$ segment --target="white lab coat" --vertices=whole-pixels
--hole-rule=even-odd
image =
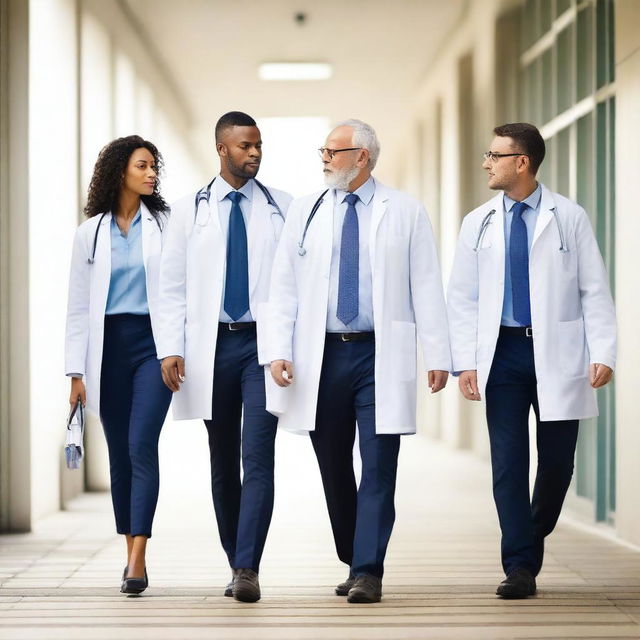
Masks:
[[[185,381],[173,398],[173,414],[175,419],[210,419],[212,412],[213,375],[218,324],[222,301],[226,263],[227,240],[221,229],[214,187],[212,190],[209,204],[204,200],[199,203],[197,222],[195,218],[195,192],[185,196],[173,205],[161,265],[159,312],[158,357],[181,356],[185,361]],[[259,352],[261,347],[262,305],[266,303],[273,260],[284,222],[283,217],[268,202],[262,191],[254,184],[247,234],[249,262],[249,290],[251,315],[257,323]],[[287,193],[269,188],[270,192],[285,216],[292,197]]]
[[[531,312],[538,401],[541,421],[553,421],[588,418],[597,415],[596,397],[588,378],[589,363],[602,363],[614,369],[616,354],[616,333],[615,312],[604,265],[587,215],[579,205],[543,186],[540,207],[529,258]],[[495,352],[503,306],[505,258],[503,191],[467,215],[463,221],[448,290],[448,306],[454,371],[477,370],[480,395],[484,399],[486,384]],[[495,210],[479,247],[475,250],[483,221],[490,210]],[[561,250],[561,228],[566,250]]]
[[[376,358],[375,363],[376,434],[408,434],[416,432],[417,349],[416,334],[420,337],[426,370],[449,370],[451,362],[446,313],[441,275],[432,230],[426,212],[420,203],[406,194],[389,188],[376,181],[369,241],[372,276]],[[309,213],[320,194],[314,194],[292,202],[274,265],[269,302],[268,359],[289,359],[294,364],[294,382],[287,388],[277,387],[271,378],[267,377],[267,409],[279,417],[279,426],[288,431],[304,433],[314,430],[326,327],[333,234],[334,190],[329,190],[308,229],[304,245],[307,254],[300,256],[298,248]]]
[[[100,223],[101,215],[96,215],[82,223],[76,231],[71,262],[66,332],[65,369],[67,375],[74,373],[83,374],[87,396],[87,408],[99,416],[100,402],[100,381],[102,361],[105,313],[111,277],[111,213],[107,213]],[[153,334],[157,345],[157,306],[160,260],[164,232],[167,227],[168,215],[160,214],[159,225],[145,205],[141,202],[142,248],[146,279],[147,296]],[[95,235],[98,224],[101,224],[96,247],[94,264],[88,263],[92,255]]]

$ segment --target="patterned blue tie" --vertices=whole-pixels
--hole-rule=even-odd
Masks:
[[[232,203],[229,222],[227,247],[226,276],[224,303],[224,311],[235,321],[242,317],[249,309],[248,251],[246,229],[241,208],[239,202],[243,196],[240,192],[232,191],[227,196]]]
[[[510,231],[510,251],[509,251],[514,319],[522,326],[531,326],[530,294],[529,283],[529,256],[527,230],[526,224],[522,216],[528,205],[522,202],[516,202],[511,209],[513,214]]]
[[[346,325],[356,318],[359,312],[359,231],[357,213],[354,204],[360,199],[357,195],[350,193],[344,199],[348,204],[342,228],[340,255],[339,278],[337,313],[337,318]]]

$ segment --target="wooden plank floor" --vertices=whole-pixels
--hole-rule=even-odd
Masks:
[[[138,639],[175,640],[207,638],[264,639],[429,639],[640,638],[640,553],[561,523],[547,547],[546,564],[539,578],[539,596],[525,601],[500,601],[493,594],[501,577],[497,523],[490,491],[489,466],[467,454],[454,452],[421,437],[403,438],[398,483],[396,528],[389,549],[382,604],[352,605],[332,594],[334,585],[347,574],[335,556],[315,462],[307,439],[283,434],[279,435],[276,509],[261,571],[263,598],[258,604],[242,604],[221,595],[229,573],[217,538],[209,495],[205,430],[196,423],[168,423],[162,438],[161,456],[162,478],[161,497],[148,559],[151,586],[143,597],[123,597],[117,587],[123,564],[123,542],[114,535],[109,495],[88,493],[75,501],[69,510],[40,520],[32,534],[0,536],[0,639]]]

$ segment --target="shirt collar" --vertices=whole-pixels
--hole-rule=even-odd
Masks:
[[[352,193],[358,196],[361,202],[368,206],[374,196],[375,190],[375,181],[371,175],[367,181]],[[336,198],[338,203],[342,203],[349,192],[342,190],[336,190]]]
[[[532,210],[536,210],[539,205],[541,197],[541,186],[539,182],[536,188],[526,199],[522,201],[529,206]],[[504,207],[507,212],[511,210],[516,201],[504,194]]]
[[[220,175],[218,175],[214,183],[216,190],[216,196],[218,201],[224,200],[231,191],[237,191]],[[253,191],[253,179],[249,179],[241,188],[237,190],[239,192],[251,202]]]

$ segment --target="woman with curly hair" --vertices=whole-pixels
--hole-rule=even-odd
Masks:
[[[71,267],[66,335],[66,374],[71,377],[70,404],[80,401],[100,417],[108,444],[112,496],[117,532],[126,536],[127,560],[121,586],[122,593],[141,593],[148,585],[145,558],[146,546],[151,530],[159,491],[158,439],[171,399],[171,392],[163,383],[154,340],[162,236],[170,209],[160,194],[158,175],[163,160],[156,147],[139,136],[129,136],[111,141],[99,154],[90,183],[85,213],[88,218],[76,231]]]

